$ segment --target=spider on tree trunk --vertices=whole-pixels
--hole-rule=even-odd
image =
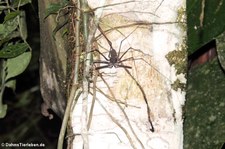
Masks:
[[[137,28],[133,31],[126,37],[120,42],[120,44],[118,52],[118,54],[114,48],[113,49],[112,43],[106,36],[104,32],[98,24],[98,28],[101,33],[107,41],[110,47],[109,54],[108,53],[108,58],[102,53],[98,50],[93,50],[96,51],[103,57],[104,57],[105,61],[100,61],[102,60],[92,62],[95,63],[105,64],[107,65],[100,66],[95,68],[95,70],[97,70],[105,68],[110,68],[114,67],[116,68],[121,67],[125,68],[126,71],[136,83],[140,89],[143,95],[145,102],[147,106],[148,120],[151,126],[150,131],[154,132],[154,128],[150,117],[150,108],[147,100],[146,95],[143,89],[139,83],[131,74],[127,69],[127,68],[129,69],[133,68],[131,66],[123,65],[122,61],[123,62],[129,60],[134,60],[133,56],[128,58],[122,59],[127,52],[132,49],[140,52],[140,51],[131,47],[129,48],[120,56],[120,53],[122,42],[132,34]],[[146,62],[145,59],[144,61]]]
[[[100,66],[95,68],[95,70],[97,70],[105,68],[110,68],[114,67],[116,68],[121,67],[130,69],[132,68],[131,66],[123,65],[123,63],[122,62],[133,59],[133,57],[128,58],[124,59],[122,59],[127,52],[131,49],[133,49],[132,47],[128,48],[120,57],[120,52],[122,43],[131,33],[124,39],[121,41],[118,53],[117,53],[115,49],[113,48],[112,43],[106,36],[104,32],[99,25],[98,28],[101,33],[107,41],[110,47],[109,54],[108,53],[108,58],[98,50],[94,50],[96,51],[102,56],[104,57],[105,61],[100,61],[102,60],[92,62],[95,63],[100,63],[105,64],[107,65]]]

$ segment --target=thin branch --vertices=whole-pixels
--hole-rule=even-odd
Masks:
[[[100,76],[103,81],[106,85],[109,90],[110,94],[111,94],[120,110],[122,111],[123,115],[124,115],[129,127],[135,138],[139,143],[143,149],[144,149],[144,145],[143,144],[138,137],[134,131],[129,119],[126,113],[117,100],[114,94],[108,84],[102,76]]]
[[[100,6],[92,9],[91,11],[95,11],[95,10],[104,8],[114,6],[123,4],[137,2],[135,1],[126,1],[128,2],[117,3],[106,5]]]
[[[162,4],[164,1],[165,0],[162,0],[155,10],[154,13],[156,13],[156,12]]]
[[[104,31],[106,35],[108,31],[109,32],[112,32],[110,31],[117,30],[122,28],[126,28],[134,26],[139,26],[143,25],[143,26],[158,25],[169,25],[176,24],[185,23],[187,22],[182,22],[178,21],[170,22],[171,21],[167,22],[150,22],[142,21],[139,21],[132,23],[118,26],[114,27],[110,27],[110,29]],[[101,34],[97,36],[96,39],[97,40],[100,38]]]
[[[76,62],[74,70],[74,78],[72,84],[72,88],[71,88],[65,112],[63,119],[62,125],[60,130],[60,134],[59,135],[57,148],[60,149],[64,148],[63,147],[63,143],[67,126],[68,121],[73,101],[75,100],[75,103],[73,104],[76,104],[76,102],[81,93],[81,91],[77,91],[78,87],[78,81],[80,60],[79,55],[80,55],[79,36],[80,31],[79,30],[80,26],[80,22],[78,19],[76,22],[75,28],[76,27],[75,31],[76,41],[75,45],[76,44],[75,48],[76,52]],[[77,10],[76,14],[79,19],[80,17],[80,11]],[[79,0],[77,2],[77,7],[80,8],[80,4]]]
[[[62,125],[61,127],[59,136],[58,141],[57,149],[63,149],[63,143],[65,135],[66,130],[69,117],[71,109],[71,107],[73,104],[76,104],[76,102],[78,99],[81,93],[81,90],[77,91],[77,86],[73,86],[71,90],[67,105],[63,119]],[[74,100],[74,103],[73,102]]]
[[[121,144],[122,142],[123,141],[119,138],[118,134],[117,134],[114,132],[108,132],[96,133],[98,132],[90,133],[89,131],[88,135],[92,135],[92,136],[100,134],[110,134],[111,135],[112,134],[116,136],[116,137],[120,142]],[[74,134],[68,135],[67,138],[70,138],[75,136],[82,135],[80,133],[76,133]]]
[[[91,105],[90,112],[88,118],[89,116],[87,127],[89,131],[92,120],[93,113],[96,97],[96,84],[98,76],[96,74],[93,79],[93,95],[91,96],[93,96]],[[95,73],[97,72],[96,70]]]
[[[86,0],[81,0],[81,10],[85,10],[80,12],[82,12],[83,27],[84,43],[86,44],[85,49],[86,55],[85,53],[85,58],[83,76],[83,95],[82,106],[81,125],[82,125],[81,135],[83,138],[84,145],[83,147],[84,149],[88,149],[89,148],[88,133],[88,98],[90,82],[89,81],[90,70],[92,66],[91,63],[92,63],[93,55],[91,51],[91,46],[94,40],[94,36],[98,25],[99,19],[102,13],[102,12],[101,8],[100,10],[96,12],[98,17],[96,17],[95,16],[90,19],[89,17],[91,16],[90,13],[85,11],[86,10],[90,9]],[[102,3],[105,3],[105,1],[102,1]],[[91,30],[88,29],[91,28]]]
[[[91,50],[91,42],[88,41],[89,35],[89,17],[90,15],[88,13],[82,12],[82,24],[83,28],[82,30],[84,38],[85,48],[85,52],[87,52],[87,54],[85,54],[84,68],[83,73],[83,90],[82,105],[81,124],[81,135],[83,139],[83,149],[89,149],[89,145],[88,130],[87,126],[88,116],[88,103],[89,85],[89,77],[91,56],[92,54],[88,52]],[[81,0],[81,10],[86,10],[88,9],[88,5],[86,0]]]
[[[113,122],[117,125],[119,126],[117,127],[120,127],[125,134],[129,141],[131,145],[134,149],[138,149],[134,146],[132,138],[130,136],[125,128],[113,117],[110,113],[103,105],[98,98],[97,99],[96,97],[97,101],[103,109],[108,115]]]
[[[125,105],[127,108],[127,106],[137,108],[139,109],[142,108],[135,105],[132,105],[121,101],[118,99],[116,99],[118,103]],[[97,88],[99,93],[103,94],[103,95],[112,101],[115,101],[115,99],[104,92],[99,88]]]
[[[78,73],[79,75],[79,71],[80,59],[81,47],[79,46],[80,44],[80,23],[79,19],[80,21],[80,16],[81,16],[80,12],[77,8],[76,13],[76,15],[78,19],[76,20],[75,27],[74,31],[76,39],[75,45],[76,57],[75,67],[74,72],[75,70],[74,74],[75,73],[74,79],[73,83],[74,81],[74,85],[77,84],[78,84],[79,77]],[[80,8],[80,1],[78,0],[77,3],[77,7]]]

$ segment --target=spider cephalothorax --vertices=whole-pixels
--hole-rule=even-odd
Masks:
[[[98,50],[96,50],[98,53],[104,57],[105,61],[100,61],[102,60],[96,61],[93,62],[96,63],[102,63],[107,65],[100,66],[95,68],[97,70],[104,68],[110,68],[114,67],[116,68],[120,67],[127,68],[131,69],[133,67],[124,65],[121,63],[130,59],[132,59],[132,57],[130,58],[122,59],[125,54],[131,49],[132,49],[131,47],[126,50],[120,57],[120,53],[121,45],[123,41],[123,39],[121,42],[118,53],[116,51],[112,46],[112,44],[110,40],[108,39],[104,33],[104,32],[100,27],[99,25],[98,28],[102,35],[104,36],[108,43],[110,47],[108,58]]]

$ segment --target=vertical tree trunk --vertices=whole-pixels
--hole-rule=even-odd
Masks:
[[[59,0],[39,0],[39,15],[40,21],[40,41],[41,45],[40,52],[40,83],[42,96],[44,100],[44,104],[42,106],[42,112],[45,116],[49,116],[50,119],[53,116],[46,110],[52,109],[56,114],[62,118],[65,109],[66,97],[66,81],[67,71],[66,73],[67,65],[67,53],[66,42],[62,35],[60,31],[56,33],[54,40],[53,35],[53,31],[57,24],[56,19],[56,15],[51,15],[46,18],[47,9],[51,3],[59,3]],[[65,19],[62,16],[59,21],[63,21],[61,19]]]
[[[185,0],[181,1],[177,0],[135,1],[112,1],[107,1],[104,5],[109,5],[117,3],[121,4],[105,7],[99,24],[106,37],[102,36],[100,31],[97,31],[96,35],[99,51],[108,57],[110,46],[106,38],[112,42],[112,46],[115,50],[121,59],[117,61],[129,59],[121,63],[122,67],[114,68],[105,68],[94,71],[88,101],[88,123],[86,127],[88,131],[87,134],[89,143],[84,147],[94,149],[119,148],[123,149],[128,148],[153,148],[151,149],[165,148],[178,149],[183,148],[183,128],[182,109],[185,99],[185,92],[184,88],[186,83],[185,73],[186,67],[186,50],[185,41],[186,37],[185,18]],[[73,147],[77,149],[83,148],[83,135],[81,123],[82,109],[82,95],[71,113],[71,124],[74,136]],[[89,1],[90,8],[95,8],[99,7],[99,1]],[[100,57],[100,61],[107,61],[101,54],[97,55],[93,61],[98,61],[96,57]],[[124,69],[124,65],[129,67]],[[101,67],[106,64],[100,64]],[[100,66],[96,65],[97,69]]]

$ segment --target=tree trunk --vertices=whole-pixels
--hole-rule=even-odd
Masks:
[[[79,98],[71,114],[71,125],[73,129],[74,138],[73,143],[73,148],[80,149],[84,148],[99,149],[114,148],[118,149],[133,148],[150,148],[154,149],[163,148],[179,149],[183,148],[183,131],[182,106],[184,106],[185,97],[186,71],[186,45],[185,41],[186,37],[185,17],[185,1],[173,0],[159,0],[153,1],[148,0],[144,1],[121,1],[107,1],[106,5],[100,18],[99,29],[95,35],[99,50],[107,59],[97,52],[96,53],[93,61],[98,62],[97,57],[100,57],[100,61],[109,61],[108,57],[110,50],[110,41],[113,48],[117,53],[118,58],[117,62],[123,61],[115,68],[107,68],[97,69],[109,63],[95,63],[97,70],[94,70],[92,83],[90,85],[90,92],[88,96],[88,105],[84,105],[84,95]],[[87,125],[84,126],[83,119],[85,106],[88,110]],[[96,8],[100,6],[97,0],[88,2],[91,8]],[[108,6],[116,3],[122,4]],[[111,58],[116,55],[111,54]],[[105,34],[105,38],[102,34]]]
[[[59,0],[39,0],[39,7],[40,29],[40,41],[41,45],[40,54],[40,83],[42,96],[44,100],[44,104],[42,104],[42,111],[43,115],[47,116],[51,119],[53,114],[48,113],[48,109],[52,109],[56,114],[62,118],[65,109],[66,99],[66,81],[67,71],[66,73],[67,67],[67,55],[66,40],[62,36],[59,30],[56,34],[54,40],[53,35],[53,31],[57,25],[56,19],[56,15],[51,15],[46,18],[46,13],[47,9],[51,3],[59,3]],[[61,22],[63,18],[61,16],[60,20]]]

